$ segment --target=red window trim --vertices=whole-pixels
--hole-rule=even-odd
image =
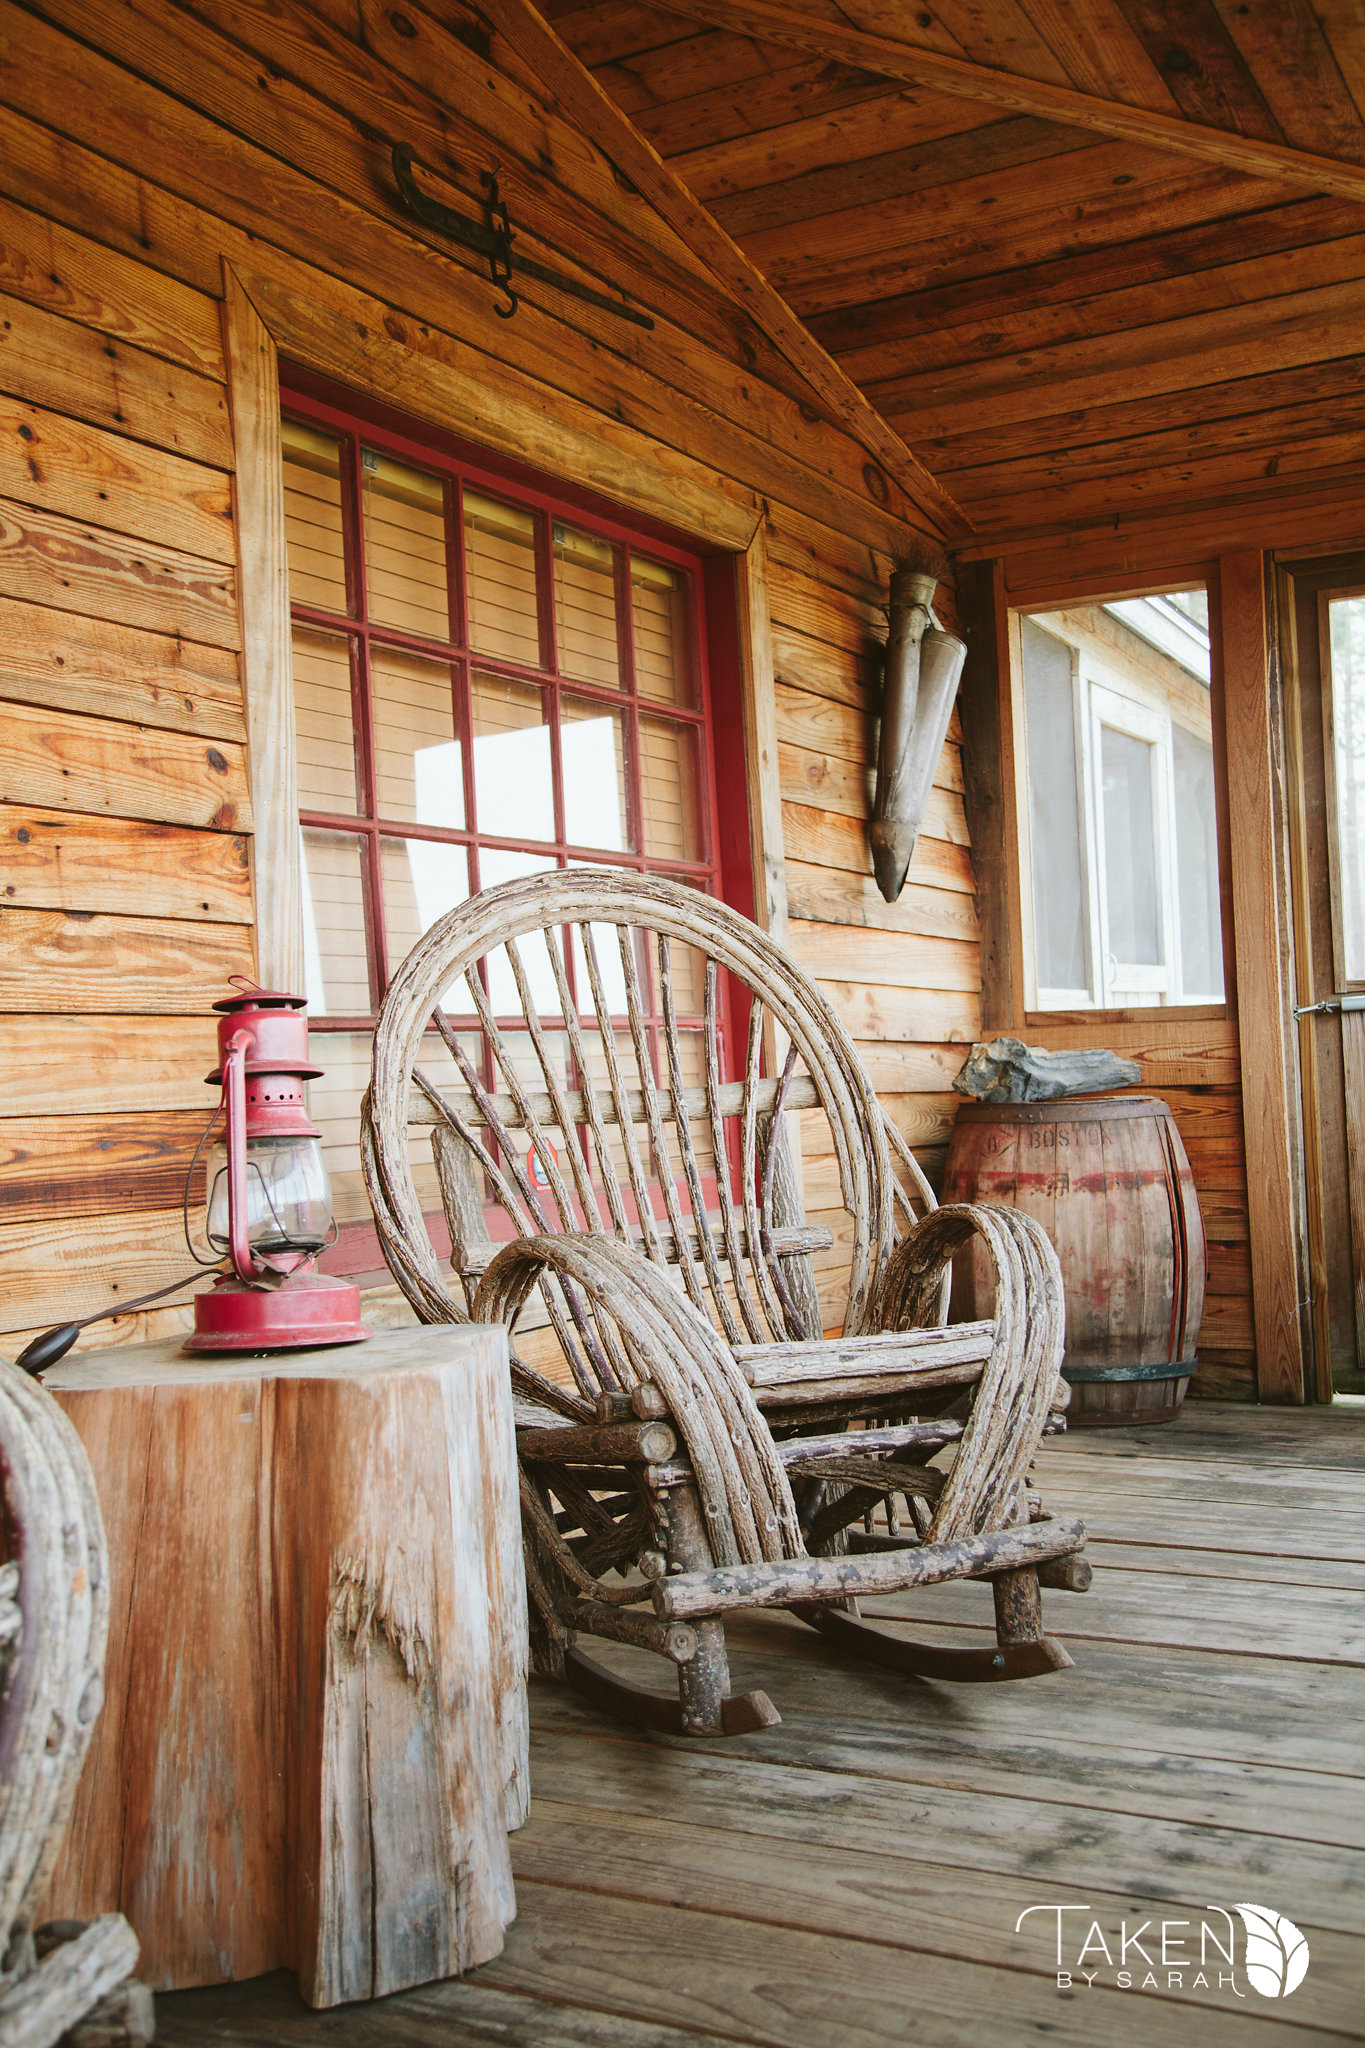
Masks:
[[[367,961],[375,1006],[391,971],[382,914],[381,844],[384,837],[429,839],[468,848],[476,864],[479,847],[539,852],[563,864],[602,865],[693,880],[751,916],[754,908],[741,692],[741,653],[733,555],[699,553],[668,527],[643,515],[623,522],[619,510],[579,487],[556,482],[296,366],[280,363],[281,399],[286,414],[344,437],[350,448],[342,479],[348,615],[291,602],[291,620],[351,641],[358,779],[366,801],[355,813],[299,811],[300,824],[362,838]],[[474,828],[444,829],[379,819],[373,801],[373,752],[369,723],[368,651],[371,644],[385,645],[533,684],[546,693],[557,835],[553,843],[510,840],[479,831],[472,800],[472,749],[464,747],[465,815],[476,819]],[[447,491],[447,558],[457,573],[450,579],[451,639],[445,643],[369,622],[363,606],[364,570],[360,507],[362,434],[401,460],[520,503],[537,514],[537,571],[542,667],[530,668],[474,652],[464,632],[463,536],[456,491]],[[691,709],[655,703],[635,690],[587,683],[561,673],[554,643],[552,521],[567,518],[605,539],[681,569],[690,577],[695,703]],[[640,772],[634,725],[639,709],[691,727],[699,734],[702,860],[683,862],[634,853],[574,847],[563,836],[563,792],[558,713],[561,690],[626,712],[631,806],[639,816]],[[379,1275],[382,1263],[372,1225],[350,1224],[323,1263],[331,1271]],[[617,555],[617,615],[622,674],[633,678],[629,579],[623,554]],[[311,1028],[321,1032],[365,1032],[373,1027],[374,1011],[364,1016],[313,1017]],[[662,1020],[652,999],[646,1024],[653,1042]],[[364,644],[363,669],[357,673],[356,643]]]

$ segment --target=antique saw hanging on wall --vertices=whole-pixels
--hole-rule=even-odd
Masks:
[[[515,234],[494,173],[480,173],[485,190],[482,222],[472,220],[424,194],[413,177],[413,152],[407,144],[395,144],[391,153],[394,174],[403,203],[418,220],[488,260],[491,280],[507,296],[508,304],[494,309],[502,319],[512,318],[521,302],[512,284],[513,272],[548,284],[555,289],[650,331],[655,323],[651,317],[607,293],[600,292],[529,257],[513,253]]]

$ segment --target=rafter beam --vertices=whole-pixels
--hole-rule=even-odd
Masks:
[[[1253,177],[1278,180],[1365,203],[1365,166],[1206,126],[1157,111],[1131,107],[1070,88],[1017,75],[900,40],[870,34],[764,0],[657,0],[664,9],[708,26],[784,46],[952,96],[1044,118],[1137,144],[1199,159]]]
[[[479,0],[480,10],[529,65],[565,114],[600,147],[713,274],[718,284],[751,316],[837,422],[850,433],[927,517],[942,539],[961,539],[974,530],[971,520],[913,454],[707,209],[665,162],[528,0]]]

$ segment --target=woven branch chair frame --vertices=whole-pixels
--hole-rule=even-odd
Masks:
[[[970,1542],[1028,1521],[1027,1470],[1057,1397],[1062,1335],[1061,1271],[1045,1233],[1018,1212],[975,1205],[941,1210],[905,1143],[888,1123],[846,1028],[809,978],[770,938],[728,906],[667,879],[582,868],[537,875],[484,892],[434,924],[396,973],[383,1003],[362,1117],[362,1166],[381,1244],[397,1282],[423,1322],[493,1320],[510,1328],[517,1390],[573,1423],[588,1424],[647,1385],[657,1390],[685,1449],[705,1543],[691,1546],[691,1568],[777,1565],[806,1557],[790,1462],[742,1367],[749,1353],[822,1341],[818,1300],[802,1247],[813,1243],[780,1208],[784,1111],[799,1105],[824,1113],[851,1235],[843,1339],[942,1325],[951,1257],[977,1237],[996,1272],[996,1316],[950,1473],[923,1481],[928,1507],[913,1501],[924,1545]],[[641,1598],[640,1584],[611,1582],[653,1543],[646,1506],[623,1523],[643,1539],[614,1554],[593,1502],[591,1474],[562,1475],[553,1497],[578,1500],[579,1535],[565,1536],[573,1516],[551,1510],[546,1478],[528,1472],[525,1486],[532,1593],[553,1633],[567,1601],[620,1612]],[[464,1217],[490,1184],[516,1236],[476,1268],[445,1276],[426,1224],[409,1146],[413,1113],[427,1125],[453,1240],[462,1226],[455,1166],[465,1166]],[[704,957],[702,1047],[704,1083],[688,1085],[673,963],[678,946]],[[536,1291],[576,1383],[571,1391],[516,1356],[517,1320]],[[421,1066],[431,1023],[460,1076],[455,1094],[440,1089]],[[501,950],[503,992],[515,984],[521,1017],[493,1015],[489,961]],[[729,976],[732,1039],[743,1079],[722,1080],[723,976]],[[476,1028],[495,1063],[492,1088],[463,1043]],[[462,981],[457,1023],[441,1006]],[[781,1072],[765,1080],[761,1067],[777,1048]],[[617,958],[601,948],[614,926]],[[548,972],[558,1010],[543,1001]]]

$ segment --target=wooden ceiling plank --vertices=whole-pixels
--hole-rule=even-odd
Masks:
[[[777,133],[796,120],[828,116],[904,88],[882,74],[808,59],[796,61],[757,80],[735,80],[680,101],[635,109],[630,118],[666,159],[689,149],[753,134]]]
[[[804,174],[711,202],[712,213],[730,233],[740,239],[788,226],[805,228],[811,221],[855,208],[880,207],[890,200],[1036,162],[1089,146],[1089,138],[1075,130],[1022,115],[995,120],[929,141]]]
[[[1090,294],[1070,302],[1016,311],[1004,290],[993,314],[915,338],[846,353],[839,360],[865,390],[886,378],[975,362],[994,363],[1030,350],[1051,348],[1112,333],[1132,334],[1144,327],[1198,313],[1241,307],[1249,309],[1294,291],[1344,283],[1365,275],[1365,232],[1295,247],[1278,255],[1237,260],[1108,292]]]
[[[632,125],[528,0],[485,0],[485,11],[536,72],[565,114],[588,134],[599,138],[614,162],[760,326],[824,404],[941,531],[961,533],[971,523],[808,332],[782,298]]]
[[[1007,270],[997,270],[812,317],[811,329],[857,378],[860,357],[903,339],[931,333],[965,320],[986,319],[1003,304],[1023,312],[1220,266],[1227,259],[1230,233],[1241,256],[1250,259],[1349,235],[1359,229],[1360,215],[1353,203],[1333,198],[1281,199],[1258,213],[1241,215],[1232,227],[1224,220],[1204,221],[1160,235],[1145,234],[1136,239]]]
[[[1365,163],[1365,124],[1344,80],[1338,61],[1309,0],[1275,0],[1272,6],[1251,8],[1241,0],[1214,0],[1221,19],[1247,65],[1287,141],[1296,146],[1317,149],[1336,157]],[[1365,17],[1357,13],[1355,41],[1365,40]]]
[[[786,66],[781,48],[723,28],[680,37],[672,43],[600,66],[598,80],[628,113],[638,106],[660,106],[747,79],[759,79]]]
[[[1229,34],[1213,0],[1118,0],[1118,5],[1161,75],[1165,78],[1182,114],[1190,121],[1276,143],[1286,139],[1248,65]]]
[[[916,94],[883,80],[877,96],[834,111],[796,118],[776,129],[751,131],[667,156],[671,167],[708,206],[721,196],[747,191],[884,154],[889,144],[904,147],[926,144],[996,119],[958,99],[938,94]]]
[[[627,0],[607,0],[607,4],[596,3],[577,7],[556,16],[555,29],[590,69],[679,42],[690,33],[688,27],[666,11]]]
[[[1273,186],[1188,164],[1158,184],[1128,189],[1127,196],[1102,190],[1064,212],[1040,202],[1035,180],[1034,208],[984,212],[976,222],[953,218],[948,211],[949,187],[936,194],[934,213],[944,230],[914,241],[908,238],[852,265],[833,252],[819,259],[782,266],[763,260],[764,270],[804,319],[885,292],[888,296],[975,276],[1131,243],[1146,227],[1156,236],[1215,219],[1234,225],[1238,217],[1261,211]]]
[[[961,96],[1078,126],[1237,169],[1251,176],[1281,179],[1365,200],[1365,168],[1288,146],[1277,141],[1128,106],[1045,81],[1023,78],[907,42],[844,29],[771,0],[686,0],[668,0],[680,12],[742,34],[786,44],[910,82],[958,92]],[[1138,0],[1123,0],[1129,17]]]
[[[1335,60],[1361,118],[1365,121],[1365,38],[1361,34],[1360,0],[1313,0],[1314,11],[1328,39]]]
[[[1104,447],[1133,436],[1170,429],[1173,409],[1164,393],[1036,416],[1005,427],[977,428],[927,440],[924,446],[945,476],[983,463],[1019,461],[1036,465],[1069,450]],[[1202,425],[1236,421],[1277,406],[1309,401],[1341,406],[1365,394],[1365,358],[1354,350],[1345,356],[1292,369],[1267,372],[1257,376],[1220,379],[1182,393],[1179,416],[1180,428],[1193,433]]]
[[[989,269],[1006,269],[1048,256],[1126,240],[1224,214],[1254,211],[1275,194],[1273,185],[1116,143],[1081,145],[1047,160],[938,187],[929,203],[914,195],[754,235],[745,241],[748,255],[803,314],[846,301]]]
[[[1094,523],[1118,513],[1195,504],[1231,492],[1264,492],[1274,479],[1284,486],[1303,478],[1321,482],[1326,472],[1365,474],[1365,419],[1335,435],[1315,434],[1315,422],[1295,416],[1277,415],[1283,430],[1257,447],[1207,448],[1167,464],[1139,463],[1135,468],[1067,482],[1045,480],[1036,473],[1018,475],[1013,492],[1000,488],[991,497],[977,496],[955,479],[982,532],[1062,521]]]
[[[1313,398],[1279,406],[1271,404],[1274,378],[1256,381],[1265,392],[1265,401],[1246,413],[1191,424],[1182,417],[1144,433],[994,462],[987,447],[977,449],[978,465],[945,470],[959,496],[982,508],[991,500],[1017,500],[1034,486],[1041,492],[1102,483],[1148,468],[1153,470],[1226,458],[1240,464],[1254,457],[1269,462],[1277,449],[1304,446],[1318,433],[1325,439],[1365,432],[1365,376],[1357,380],[1356,387],[1336,400]]]
[[[938,0],[932,9],[913,10],[901,0],[849,0],[839,11],[861,30],[893,37],[902,37],[911,18],[927,45],[960,54],[966,60],[1064,86],[1070,82],[1066,66],[1031,19],[1031,12],[1017,0],[989,0],[989,6],[978,0]],[[932,16],[927,26],[921,17],[927,13]]]
[[[1181,392],[1203,385],[1214,368],[1222,377],[1249,375],[1331,359],[1358,349],[1365,312],[1365,279],[1284,296],[1259,307],[1252,323],[1241,308],[1158,323],[1133,335],[1110,335],[1013,360],[988,380],[980,364],[869,389],[891,419],[921,440],[969,419],[982,428],[1041,413],[1098,402],[1119,387],[1131,394]]]
[[[1031,20],[1064,65],[1072,84],[1086,93],[1171,114],[1179,112],[1174,97],[1114,0],[1025,0]]]

